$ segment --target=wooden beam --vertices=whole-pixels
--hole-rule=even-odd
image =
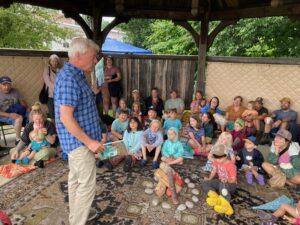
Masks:
[[[208,51],[217,35],[219,33],[226,28],[226,27],[237,23],[237,20],[233,20],[231,21],[221,21],[213,31],[209,34],[208,39],[207,51]]]
[[[198,71],[197,86],[198,90],[202,90],[204,93],[205,87],[205,82],[206,62],[207,45],[208,37],[208,31],[209,23],[208,14],[206,13],[204,17],[201,20],[201,27],[199,43],[198,58]]]
[[[177,25],[182,27],[188,31],[191,35],[192,36],[195,43],[198,49],[199,47],[199,40],[200,36],[194,28],[186,21],[175,21],[173,20],[174,25]]]
[[[75,20],[82,28],[87,37],[87,38],[92,39],[93,39],[93,32],[86,22],[84,20],[80,15],[76,13],[63,11],[64,16],[67,18],[71,18]]]
[[[92,1],[93,11],[93,15],[92,20],[93,18],[93,39],[100,47],[100,51],[101,51],[103,40],[101,29],[102,24],[102,20],[101,9],[98,9],[96,6],[96,1],[94,0]]]
[[[225,0],[226,5],[229,7],[238,7],[239,5],[239,1],[237,0]]]
[[[257,7],[241,9],[231,9],[219,11],[211,11],[210,16],[210,20],[234,20],[246,18],[266,17],[275,16],[295,16],[300,14],[300,6],[299,2],[294,4],[284,5],[277,7],[265,6],[267,7]]]

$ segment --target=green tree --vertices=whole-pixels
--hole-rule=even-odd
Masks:
[[[225,28],[222,32],[218,34],[209,52],[210,55],[239,56],[273,57],[292,56],[300,56],[300,22],[291,21],[289,18],[283,17],[267,17],[269,18],[251,19],[245,19],[241,20],[235,25]]]
[[[46,9],[39,7],[35,7],[28,5],[18,4],[14,4],[7,8],[0,8],[0,48],[17,48],[34,49],[49,50],[51,46],[51,42],[54,41],[60,42],[73,36],[73,32],[65,28],[61,28],[56,24],[55,19],[57,15],[57,11]]]
[[[124,39],[125,41],[126,42],[139,47],[143,48],[147,48],[146,39],[151,33],[152,32],[150,27],[151,25],[155,20],[149,19],[131,19],[128,23],[124,23],[119,25],[118,28],[127,33]]]

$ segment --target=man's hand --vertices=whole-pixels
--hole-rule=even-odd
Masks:
[[[22,117],[18,114],[14,113],[9,113],[9,117],[13,119],[19,119],[17,118]]]
[[[88,147],[89,150],[96,154],[97,153],[102,152],[104,151],[104,147],[102,143],[94,140],[92,140],[87,147]]]
[[[280,120],[279,120],[275,122],[274,121],[273,128],[278,127],[279,127],[282,121]]]

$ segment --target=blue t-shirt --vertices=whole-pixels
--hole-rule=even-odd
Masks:
[[[112,124],[111,129],[117,132],[118,133],[123,135],[123,134],[127,128],[128,126],[128,120],[129,122],[128,118],[125,122],[120,122],[119,119],[116,119]]]
[[[189,127],[188,130],[189,134],[191,131],[191,134],[192,132],[195,138],[198,142],[200,144],[202,144],[202,137],[206,136],[205,135],[204,129],[202,128],[201,128],[197,130],[192,127]]]
[[[41,142],[31,141],[31,149],[35,151],[39,151],[40,150],[45,146],[46,146],[50,147],[50,143],[46,140],[48,139],[45,139]]]
[[[178,119],[173,120],[169,119],[167,119],[164,123],[163,127],[165,130],[164,134],[167,135],[167,133],[169,129],[169,128],[174,127],[178,129],[179,131],[182,127],[182,124],[180,120]]]
[[[281,110],[276,110],[272,113],[275,115],[275,121],[284,119],[284,118],[289,117],[292,119],[288,122],[293,122],[295,123],[297,119],[297,112],[293,111],[294,110],[284,111],[280,109]]]

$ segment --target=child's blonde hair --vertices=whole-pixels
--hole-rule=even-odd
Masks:
[[[43,119],[46,120],[47,118],[46,114],[45,113],[42,109],[41,106],[42,106],[40,102],[35,102],[33,106],[31,108],[30,117],[30,121],[32,121],[33,114],[34,115],[42,115]]]
[[[162,126],[162,124],[160,120],[154,119],[153,119],[150,124],[149,127],[153,126],[151,125],[155,123],[159,124],[159,128],[163,127]]]
[[[231,147],[233,142],[233,140],[232,135],[228,132],[222,132],[220,135],[216,144],[223,144],[221,143],[220,143],[220,139],[222,138],[226,139],[226,147]]]

